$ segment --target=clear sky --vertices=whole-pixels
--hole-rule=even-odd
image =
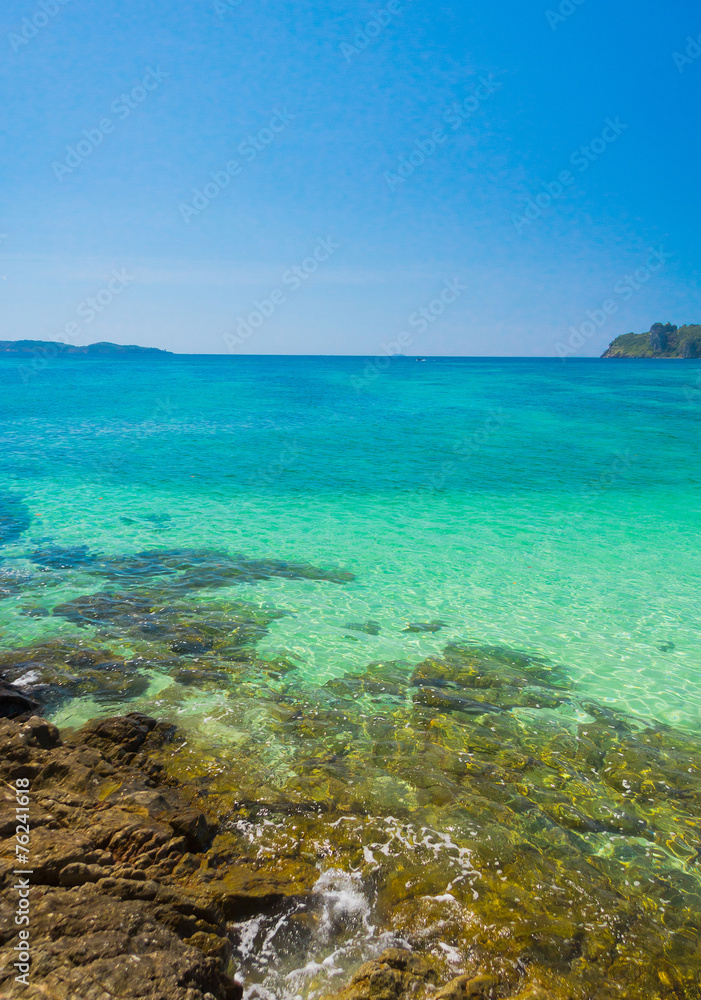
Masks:
[[[1,337],[139,343],[178,351],[376,355],[388,350],[437,355],[554,355],[561,344],[574,355],[598,355],[618,333],[647,330],[653,321],[701,322],[699,165],[701,158],[701,8],[688,0],[579,0],[504,0],[500,3],[337,0],[5,0],[0,13],[3,88],[0,217]]]

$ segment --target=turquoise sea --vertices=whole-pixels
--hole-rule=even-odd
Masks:
[[[138,685],[49,687],[49,714],[60,726],[76,726],[92,716],[136,709],[171,718],[201,746],[228,749],[259,733],[258,753],[273,787],[293,768],[285,730],[265,729],[258,716],[232,715],[230,691],[213,676],[199,686],[192,671],[211,669],[216,651],[194,621],[199,612],[227,616],[242,601],[264,616],[246,640],[260,660],[285,662],[284,670],[267,676],[269,698],[313,699],[332,682],[388,661],[407,673],[451,644],[517,651],[556,667],[571,693],[565,703],[542,711],[556,725],[581,723],[588,700],[643,727],[666,727],[694,736],[701,722],[701,574],[698,557],[701,528],[701,362],[394,357],[380,373],[358,357],[136,356],[57,358],[37,367],[20,358],[0,357],[0,596],[0,647],[7,663],[14,651],[64,642],[109,649],[115,658],[138,660]],[[130,595],[178,578],[194,638],[157,655],[131,604],[129,622],[94,609],[81,619],[61,608],[95,593]],[[11,679],[34,691],[37,673],[34,653]],[[244,656],[238,662],[239,700],[255,697]],[[369,921],[351,886],[336,887],[365,926]],[[257,967],[259,996],[284,996]],[[289,996],[314,995],[297,978]],[[511,712],[528,724],[528,706]],[[204,564],[211,577],[196,578]]]

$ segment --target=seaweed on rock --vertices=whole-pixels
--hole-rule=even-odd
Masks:
[[[156,654],[167,656],[169,652],[184,656],[211,653],[222,659],[239,659],[242,653],[253,648],[265,634],[270,623],[282,616],[282,612],[261,609],[244,602],[225,602],[219,605],[197,606],[183,602],[166,587],[121,592],[102,592],[78,597],[55,608],[53,613],[80,627],[97,626],[107,636],[136,644],[143,643]]]
[[[439,700],[435,689],[445,689],[443,696],[447,708],[451,699],[455,706],[467,689],[473,701],[489,701],[493,707],[505,709],[518,707],[555,708],[567,700],[567,682],[562,668],[550,665],[545,659],[499,647],[450,644],[443,651],[442,657],[430,657],[418,664],[412,675],[411,683],[419,688],[427,688],[434,692],[432,704],[438,708]],[[414,695],[414,704],[426,704],[428,695],[422,695],[420,691]]]
[[[147,664],[138,660],[124,660],[105,649],[57,640],[0,654],[0,673],[29,696],[38,700],[51,710],[69,698],[88,697],[107,704],[131,700],[145,694],[150,683],[145,669]]]

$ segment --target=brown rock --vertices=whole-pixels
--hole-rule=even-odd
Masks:
[[[386,949],[376,960],[365,962],[353,976],[348,987],[333,996],[333,1000],[394,1000],[415,995],[419,986],[430,987],[438,980],[433,961],[426,957],[401,948]]]
[[[491,976],[481,976],[474,978],[467,976],[461,976],[453,980],[435,994],[434,1000],[471,1000],[471,998],[487,998],[493,996],[496,980]]]
[[[46,749],[61,745],[60,733],[57,727],[46,720],[34,715],[29,718],[22,726],[19,731],[19,739],[25,744],[31,746],[40,747]]]
[[[231,947],[217,894],[208,890],[205,880],[189,886],[191,871],[181,880],[171,872],[190,846],[196,871],[205,861],[203,851],[216,829],[201,812],[191,809],[172,785],[154,790],[152,774],[159,774],[140,750],[158,725],[147,717],[135,715],[97,722],[72,735],[70,745],[62,744],[57,729],[39,718],[0,722],[0,776],[7,784],[19,776],[30,778],[29,802],[31,874],[31,966],[29,987],[15,981],[13,947],[18,941],[11,917],[17,902],[11,887],[14,880],[9,862],[16,827],[15,797],[6,786],[0,793],[0,996],[9,1000],[114,1000],[115,996],[153,1000],[240,1000],[242,989],[228,971]],[[233,867],[231,856],[217,860]]]
[[[156,720],[140,713],[131,713],[127,715],[99,721],[88,725],[81,730],[79,735],[81,742],[109,753],[119,750],[126,753],[135,752],[142,746],[151,730],[155,728],[157,724]]]
[[[207,820],[204,814],[195,810],[185,810],[175,815],[169,816],[168,821],[176,835],[184,838],[191,851],[205,850],[210,847],[218,825]]]

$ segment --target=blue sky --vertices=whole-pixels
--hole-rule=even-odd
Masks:
[[[598,355],[618,333],[646,330],[652,321],[701,322],[699,163],[701,159],[701,9],[690,2],[503,2],[499,4],[261,0],[202,0],[180,4],[158,0],[35,0],[5,0],[0,17],[3,92],[0,215],[0,337],[139,343],[184,352],[380,354],[394,343],[422,355]]]

